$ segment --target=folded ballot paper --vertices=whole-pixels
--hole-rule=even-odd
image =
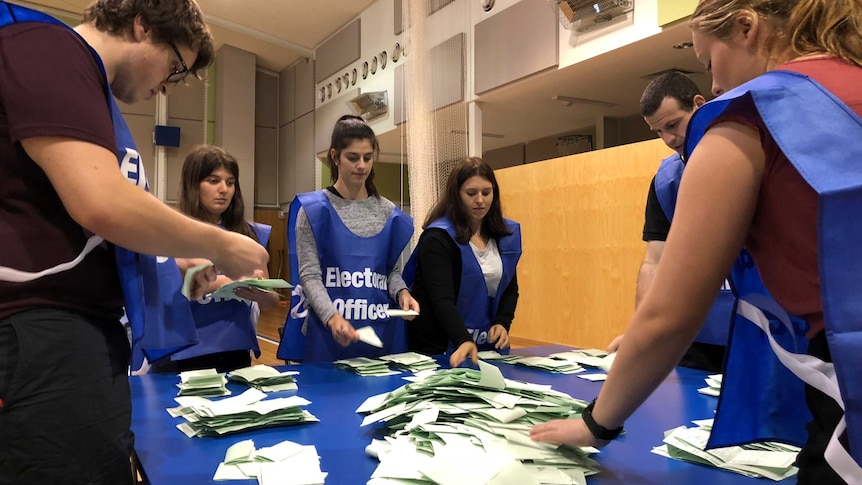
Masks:
[[[356,331],[359,335],[359,340],[367,344],[378,348],[382,348],[383,344],[372,326],[367,326],[356,329]]]
[[[229,300],[248,301],[236,295],[234,291],[239,288],[253,288],[265,292],[276,293],[274,289],[293,288],[288,282],[282,279],[262,279],[250,278],[248,279],[234,281],[224,285],[210,295],[210,297],[216,300]],[[181,292],[188,299],[190,299],[191,286],[197,273],[211,266],[213,263],[207,263],[190,268],[186,271]]]
[[[256,449],[253,440],[245,440],[228,447],[224,461],[218,465],[213,481],[242,480],[256,479],[260,485],[323,485],[327,474],[320,469],[320,458],[314,445],[301,445],[287,440],[273,446]]]
[[[270,366],[261,364],[235,370],[230,372],[227,376],[230,381],[238,382],[265,392],[271,392],[291,390],[295,390],[298,388],[294,376],[298,375],[299,371],[287,371],[281,372]]]
[[[217,436],[246,430],[306,423],[320,421],[302,407],[311,403],[305,399],[298,396],[268,399],[265,393],[257,389],[251,388],[237,396],[215,401],[197,396],[182,396],[174,399],[181,406],[166,409],[172,417],[183,417],[188,421],[176,427],[189,437],[202,436]]]
[[[394,317],[400,317],[417,316],[420,314],[414,310],[389,309],[388,308],[385,312],[387,316],[391,318]]]
[[[569,448],[531,441],[528,430],[537,423],[579,416],[587,403],[546,386],[505,379],[495,366],[479,361],[480,371],[464,368],[440,370],[404,378],[411,382],[391,392],[369,397],[356,411],[364,415],[363,427],[383,422],[389,431],[384,440],[373,440],[365,451],[380,461],[368,485],[412,484],[472,485],[533,484],[586,484],[586,476],[597,473],[597,463],[587,455],[598,452],[595,448]]]
[[[767,442],[705,450],[710,434],[713,419],[694,421],[696,427],[689,428],[682,426],[665,432],[664,445],[653,448],[652,452],[669,458],[723,469],[751,477],[760,478],[768,478],[776,482],[795,475],[798,469],[793,465],[800,448],[776,442]]]

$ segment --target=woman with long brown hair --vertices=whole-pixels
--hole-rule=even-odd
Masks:
[[[800,483],[858,483],[862,473],[862,357],[858,335],[862,334],[862,312],[857,303],[862,284],[862,258],[856,213],[862,204],[862,171],[860,167],[862,59],[862,3],[857,0],[701,0],[692,19],[694,49],[699,61],[714,73],[713,92],[721,97],[703,106],[692,119],[687,140],[688,166],[682,180],[675,219],[652,287],[635,314],[609,376],[598,398],[578,420],[554,421],[533,428],[532,439],[579,445],[605,445],[618,434],[623,424],[669,372],[695,334],[722,280],[743,243],[752,255],[767,288],[784,308],[808,322],[808,352],[802,355],[771,347],[790,370],[807,384],[805,400],[813,418],[808,424],[808,439],[797,459]],[[737,312],[769,332],[761,310],[743,300]],[[782,29],[770,29],[768,18],[777,12],[789,12],[789,21]],[[759,70],[768,73],[731,90]],[[765,47],[767,56],[757,54]]]
[[[259,309],[274,307],[279,301],[278,295],[251,288],[238,288],[234,292],[239,299],[215,300],[210,294],[234,280],[220,274],[207,288],[203,297],[190,303],[200,343],[155,363],[154,372],[177,372],[215,367],[220,373],[251,365],[251,352],[260,353],[255,330]],[[190,151],[184,161],[178,198],[178,206],[180,211],[194,218],[220,226],[226,230],[242,234],[266,246],[271,228],[265,225],[246,221],[244,214],[245,207],[239,180],[239,166],[235,157],[221,147],[201,144]],[[182,273],[202,260],[178,259],[178,265]],[[265,269],[254,276],[260,278],[269,278]]]
[[[509,349],[509,332],[519,296],[515,269],[521,253],[520,225],[504,218],[499,189],[492,168],[480,158],[468,157],[459,162],[448,177],[445,192],[426,218],[423,232],[405,271],[405,276],[424,312],[408,325],[409,350],[427,354],[451,353],[450,364],[455,368],[468,357],[476,363],[478,350]]]

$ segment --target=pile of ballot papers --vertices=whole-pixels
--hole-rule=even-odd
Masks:
[[[547,357],[535,356],[503,355],[493,351],[483,351],[478,353],[478,358],[482,360],[491,361],[499,361],[511,364],[525,366],[556,373],[567,374],[579,373],[585,371],[582,367],[576,363],[567,360],[555,359]]]
[[[300,407],[310,404],[306,399],[296,396],[268,399],[265,392],[252,388],[237,396],[214,401],[198,396],[185,396],[174,398],[180,406],[167,410],[172,417],[184,417],[188,422],[178,424],[178,428],[189,437],[200,436],[216,436],[253,429],[299,424],[319,421],[316,417]]]
[[[704,379],[708,387],[700,388],[699,387],[698,392],[702,394],[717,397],[720,395],[720,391],[722,383],[723,375],[721,374],[713,374]]]
[[[412,382],[393,391],[368,398],[356,411],[366,415],[362,426],[384,422],[390,433],[384,440],[373,440],[366,451],[381,462],[368,485],[409,484],[475,485],[496,484],[585,484],[586,476],[597,473],[597,463],[587,455],[599,451],[593,448],[570,448],[532,441],[529,436],[530,427],[546,421],[580,416],[587,403],[546,386],[505,379],[495,366],[479,361],[480,370],[460,368],[421,373],[404,379]]]
[[[376,359],[373,358],[361,357],[339,360],[332,363],[337,367],[351,370],[357,374],[363,376],[381,376],[398,374],[402,371],[406,371],[414,373],[436,369],[440,367],[435,360],[428,356],[413,352],[405,352],[407,353],[392,354],[380,357]]]
[[[332,362],[336,367],[351,370],[361,376],[382,376],[398,374],[399,372],[390,369],[385,361],[364,357],[353,358],[340,360]]]
[[[380,357],[378,358],[387,363],[392,368],[406,371],[414,373],[436,369],[441,366],[435,360],[428,356],[414,352],[405,352],[407,353],[392,354]]]
[[[260,485],[323,485],[327,474],[320,469],[320,461],[315,445],[301,445],[287,440],[273,446],[256,449],[253,440],[245,440],[230,446],[226,452],[224,461],[219,466],[213,478],[215,481],[256,479]]]
[[[652,452],[673,459],[710,466],[727,470],[751,477],[763,477],[778,481],[795,475],[798,470],[793,464],[800,449],[794,446],[773,442],[767,442],[705,450],[710,435],[713,419],[694,421],[695,427],[689,428],[682,426],[665,432],[664,445],[653,448]]]
[[[280,289],[293,288],[288,282],[282,279],[267,279],[247,278],[249,279],[237,280],[221,286],[214,292],[209,295],[211,299],[217,301],[236,300],[251,303],[251,301],[236,295],[235,290],[241,288],[250,288],[269,293],[278,294],[276,290]],[[186,270],[183,284],[181,288],[181,292],[187,299],[191,299],[191,287],[193,286],[195,275],[213,265],[213,263],[207,263],[195,266]]]
[[[564,360],[576,363],[582,366],[601,369],[605,371],[609,371],[617,354],[615,353],[608,354],[606,351],[595,349],[580,349],[549,354],[548,358]]]
[[[294,376],[300,373],[297,371],[287,371],[281,372],[270,366],[261,364],[235,370],[231,372],[227,376],[229,380],[250,386],[265,392],[271,392],[291,390],[295,390],[298,388]]]
[[[219,373],[214,369],[203,369],[183,372],[179,374],[180,382],[177,386],[179,389],[178,396],[198,396],[217,397],[229,395],[232,393],[225,387],[227,380],[224,373]]]

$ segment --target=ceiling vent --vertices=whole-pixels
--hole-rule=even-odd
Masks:
[[[598,26],[634,10],[634,0],[548,0],[557,9],[560,22],[564,28],[582,33]]]
[[[388,98],[387,91],[380,91],[378,92],[369,92],[363,93],[356,97],[346,102],[354,115],[361,116],[366,122],[388,113]]]

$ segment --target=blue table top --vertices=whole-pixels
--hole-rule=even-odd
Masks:
[[[147,375],[130,377],[133,402],[132,428],[136,439],[135,447],[147,480],[154,485],[171,484],[193,485],[215,483],[212,478],[228,447],[242,440],[253,439],[257,449],[287,440],[306,445],[315,445],[321,458],[321,470],[329,473],[326,484],[365,484],[379,463],[376,459],[365,454],[365,448],[374,437],[381,438],[386,432],[383,424],[360,427],[363,416],[354,411],[368,397],[395,389],[407,383],[401,378],[406,374],[381,377],[362,377],[328,364],[303,364],[283,367],[301,372],[297,377],[299,390],[286,393],[299,395],[312,402],[306,409],[318,418],[320,422],[240,433],[216,438],[188,438],[175,427],[185,420],[171,417],[165,409],[175,406],[177,375]],[[594,456],[603,468],[599,474],[588,478],[588,484],[738,484],[773,483],[765,479],[757,480],[730,472],[673,460],[651,453],[653,447],[661,444],[664,431],[681,425],[692,426],[691,420],[713,418],[717,399],[697,393],[697,389],[704,386],[707,373],[678,367],[626,424],[626,433]],[[498,364],[505,378],[550,385],[579,399],[591,400],[598,394],[602,383],[508,364]],[[542,356],[571,349],[563,346],[547,346],[512,350],[514,354]],[[227,386],[237,395],[244,387],[230,382]]]

